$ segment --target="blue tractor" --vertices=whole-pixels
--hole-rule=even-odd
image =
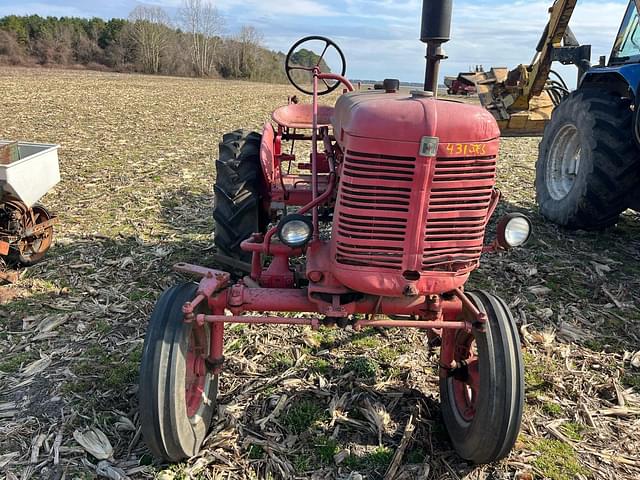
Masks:
[[[599,65],[590,67],[581,77],[577,89],[564,97],[558,104],[544,130],[536,166],[536,195],[541,213],[550,220],[567,228],[595,230],[613,226],[626,208],[640,210],[640,100],[638,93],[640,82],[640,25],[639,20],[640,0],[630,0],[608,62],[601,58]]]

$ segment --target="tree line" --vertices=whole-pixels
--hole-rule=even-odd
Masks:
[[[12,15],[0,18],[0,64],[20,65],[73,66],[79,65],[93,69],[185,76],[217,77],[278,83],[286,81],[283,66],[285,54],[264,48],[262,34],[252,26],[242,26],[236,34],[224,35],[224,20],[210,0],[184,0],[176,18],[171,18],[161,7],[140,5],[130,12],[128,19],[113,19],[106,21],[100,18],[42,17],[37,15],[19,16]]]

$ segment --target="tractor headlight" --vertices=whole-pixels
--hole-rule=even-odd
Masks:
[[[293,248],[303,247],[310,240],[313,233],[313,225],[311,220],[309,217],[299,214],[290,214],[282,218],[278,227],[278,235],[281,241],[286,245]]]
[[[500,246],[506,249],[522,246],[528,241],[531,235],[532,225],[529,219],[524,215],[517,213],[512,213],[503,217],[500,221],[497,228],[497,239]]]

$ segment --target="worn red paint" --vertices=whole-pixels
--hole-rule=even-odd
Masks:
[[[201,314],[196,316],[199,322],[205,322],[215,324],[231,323],[248,324],[262,324],[295,325],[310,326],[315,329],[324,324],[317,318],[299,318],[276,316],[243,316],[209,315]],[[471,330],[471,324],[463,321],[436,321],[402,320],[366,320],[358,323],[361,328],[372,327],[434,329],[451,328],[467,330]]]
[[[193,326],[190,334],[185,361],[185,400],[188,417],[192,417],[197,414],[202,404],[207,372],[207,368],[205,363],[206,355],[206,347],[207,343],[204,337],[205,332],[203,327]]]
[[[198,296],[184,307],[185,319],[199,326],[209,323],[211,330],[209,360],[214,372],[221,371],[225,323],[307,325],[317,329],[320,325],[351,324],[354,328],[373,327],[422,328],[442,337],[441,361],[443,374],[455,368],[461,356],[456,334],[482,328],[487,319],[464,294],[463,286],[478,263],[484,247],[485,227],[501,196],[494,188],[500,134],[494,118],[480,107],[436,99],[425,95],[361,91],[340,96],[334,108],[320,105],[315,94],[311,104],[291,104],[277,109],[263,129],[260,159],[265,182],[264,203],[272,208],[299,207],[298,212],[312,215],[315,233],[306,247],[291,249],[278,241],[276,226],[264,234],[256,233],[240,245],[253,254],[250,282],[231,285],[228,273],[180,263],[175,269],[201,278]],[[305,165],[282,145],[290,140],[310,142],[311,163]],[[319,206],[334,212],[330,241],[319,237]],[[349,92],[354,88],[346,79],[334,74],[323,74],[314,68],[314,85],[317,90],[318,80],[339,80]],[[309,319],[285,316],[247,316],[244,312],[311,312]],[[469,404],[477,377],[472,376],[455,397]],[[288,173],[289,161],[310,168],[312,174]],[[295,271],[289,259],[305,255],[306,263]],[[353,314],[365,314],[366,318],[354,321]],[[270,255],[270,264],[263,268],[263,258]]]

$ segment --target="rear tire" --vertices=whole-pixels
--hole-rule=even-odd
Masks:
[[[176,462],[196,455],[200,449],[209,428],[214,411],[218,387],[218,375],[212,375],[199,355],[193,338],[205,339],[204,348],[208,354],[210,333],[208,323],[201,327],[183,322],[182,306],[196,297],[197,284],[182,284],[163,292],[153,311],[145,339],[140,370],[139,391],[139,406],[142,434],[149,449],[155,457],[170,462]]]
[[[216,180],[214,188],[215,205],[213,214],[215,222],[215,231],[214,242],[221,254],[245,262],[251,262],[251,253],[242,250],[239,245],[254,233],[265,233],[268,223],[268,212],[263,203],[266,186],[260,162],[261,135],[256,132],[249,132],[242,129],[223,135],[223,140],[219,146],[219,158],[216,162]]]
[[[517,328],[508,307],[501,299],[483,291],[465,293],[479,310],[487,314],[486,332],[445,331],[445,334],[456,335],[456,361],[463,365],[462,360],[468,360],[466,367],[459,368],[445,379],[440,379],[440,391],[442,415],[451,440],[455,449],[461,457],[477,464],[491,463],[508,455],[516,440],[520,427],[524,401],[524,371]]]
[[[551,120],[547,125],[539,149],[539,155],[536,167],[536,196],[541,214],[554,223],[573,229],[598,230],[614,225],[620,213],[628,207],[628,195],[640,180],[640,168],[639,155],[633,140],[632,129],[632,114],[628,101],[602,89],[584,88],[571,93],[554,111]]]

